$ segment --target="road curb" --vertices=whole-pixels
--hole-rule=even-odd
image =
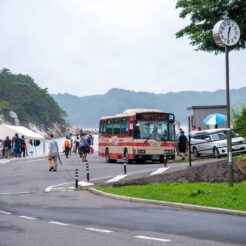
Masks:
[[[12,162],[16,163],[21,161],[23,162],[27,161],[36,160],[46,159],[47,157],[47,155],[45,156],[29,157],[24,157],[26,158],[20,157],[22,158],[16,158],[4,159],[0,160],[0,165],[8,164],[9,163],[14,163]]]
[[[246,212],[243,211],[226,209],[210,207],[195,205],[186,204],[180,203],[168,202],[162,201],[150,200],[146,199],[129,197],[112,194],[104,192],[97,190],[94,188],[88,188],[88,192],[89,191],[94,194],[99,195],[110,198],[126,201],[133,202],[150,204],[154,205],[165,206],[176,208],[179,208],[191,210],[206,212],[218,213],[223,214],[238,216],[245,216],[246,218]]]

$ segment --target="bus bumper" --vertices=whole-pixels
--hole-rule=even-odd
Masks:
[[[135,160],[141,160],[148,161],[146,160],[155,161],[159,161],[163,162],[164,158],[164,155],[135,155]],[[175,155],[173,154],[166,154],[167,161],[168,160],[173,160],[175,159]]]

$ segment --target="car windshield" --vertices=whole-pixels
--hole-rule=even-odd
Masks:
[[[221,131],[211,133],[212,140],[214,141],[223,140],[227,138],[227,131],[225,130]],[[231,134],[232,138],[239,136],[235,133],[236,132],[231,131]]]
[[[135,124],[134,133],[134,137],[138,139],[154,139],[158,141],[167,141],[165,140],[173,141],[174,139],[174,130],[173,125],[172,123],[164,122],[159,122],[139,121]]]

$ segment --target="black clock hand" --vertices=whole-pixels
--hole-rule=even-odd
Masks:
[[[228,41],[229,39],[230,32],[231,30],[231,25],[228,30]]]

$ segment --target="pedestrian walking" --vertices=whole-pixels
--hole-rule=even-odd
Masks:
[[[91,132],[89,132],[87,137],[87,141],[89,146],[89,152],[91,155],[94,151],[93,145],[94,139]]]
[[[3,145],[4,145],[4,157],[6,158],[10,158],[11,156],[12,151],[11,144],[11,139],[10,141],[9,136],[6,136],[6,140],[5,138]]]
[[[75,149],[75,153],[77,153],[80,142],[80,140],[78,134],[76,134],[75,137],[74,143]]]
[[[89,145],[87,139],[87,134],[83,132],[81,135],[79,148],[81,151],[82,162],[86,162],[87,161],[86,156],[87,158],[87,154],[89,150]]]
[[[26,157],[26,152],[27,148],[25,139],[24,134],[21,139],[20,152],[20,156],[21,156],[23,152],[23,157]]]
[[[64,152],[67,159],[70,152],[70,148],[71,144],[68,136],[66,136],[66,138],[64,142]]]
[[[21,140],[18,135],[17,133],[16,133],[13,139],[13,153],[15,157],[20,157]]]
[[[49,134],[48,140],[49,139],[50,141],[48,147],[48,155],[49,167],[49,171],[57,171],[57,163],[59,152],[57,141],[53,139],[53,134]]]
[[[4,156],[4,146],[2,140],[0,140],[0,158],[2,159]]]
[[[187,137],[185,136],[184,131],[181,131],[181,135],[179,137],[179,143],[178,145],[180,154],[182,158],[183,161],[185,158],[185,154],[187,149],[188,141]]]
[[[179,128],[179,129],[175,136],[175,146],[178,157],[180,155],[179,148],[179,138],[181,134],[182,128]]]

